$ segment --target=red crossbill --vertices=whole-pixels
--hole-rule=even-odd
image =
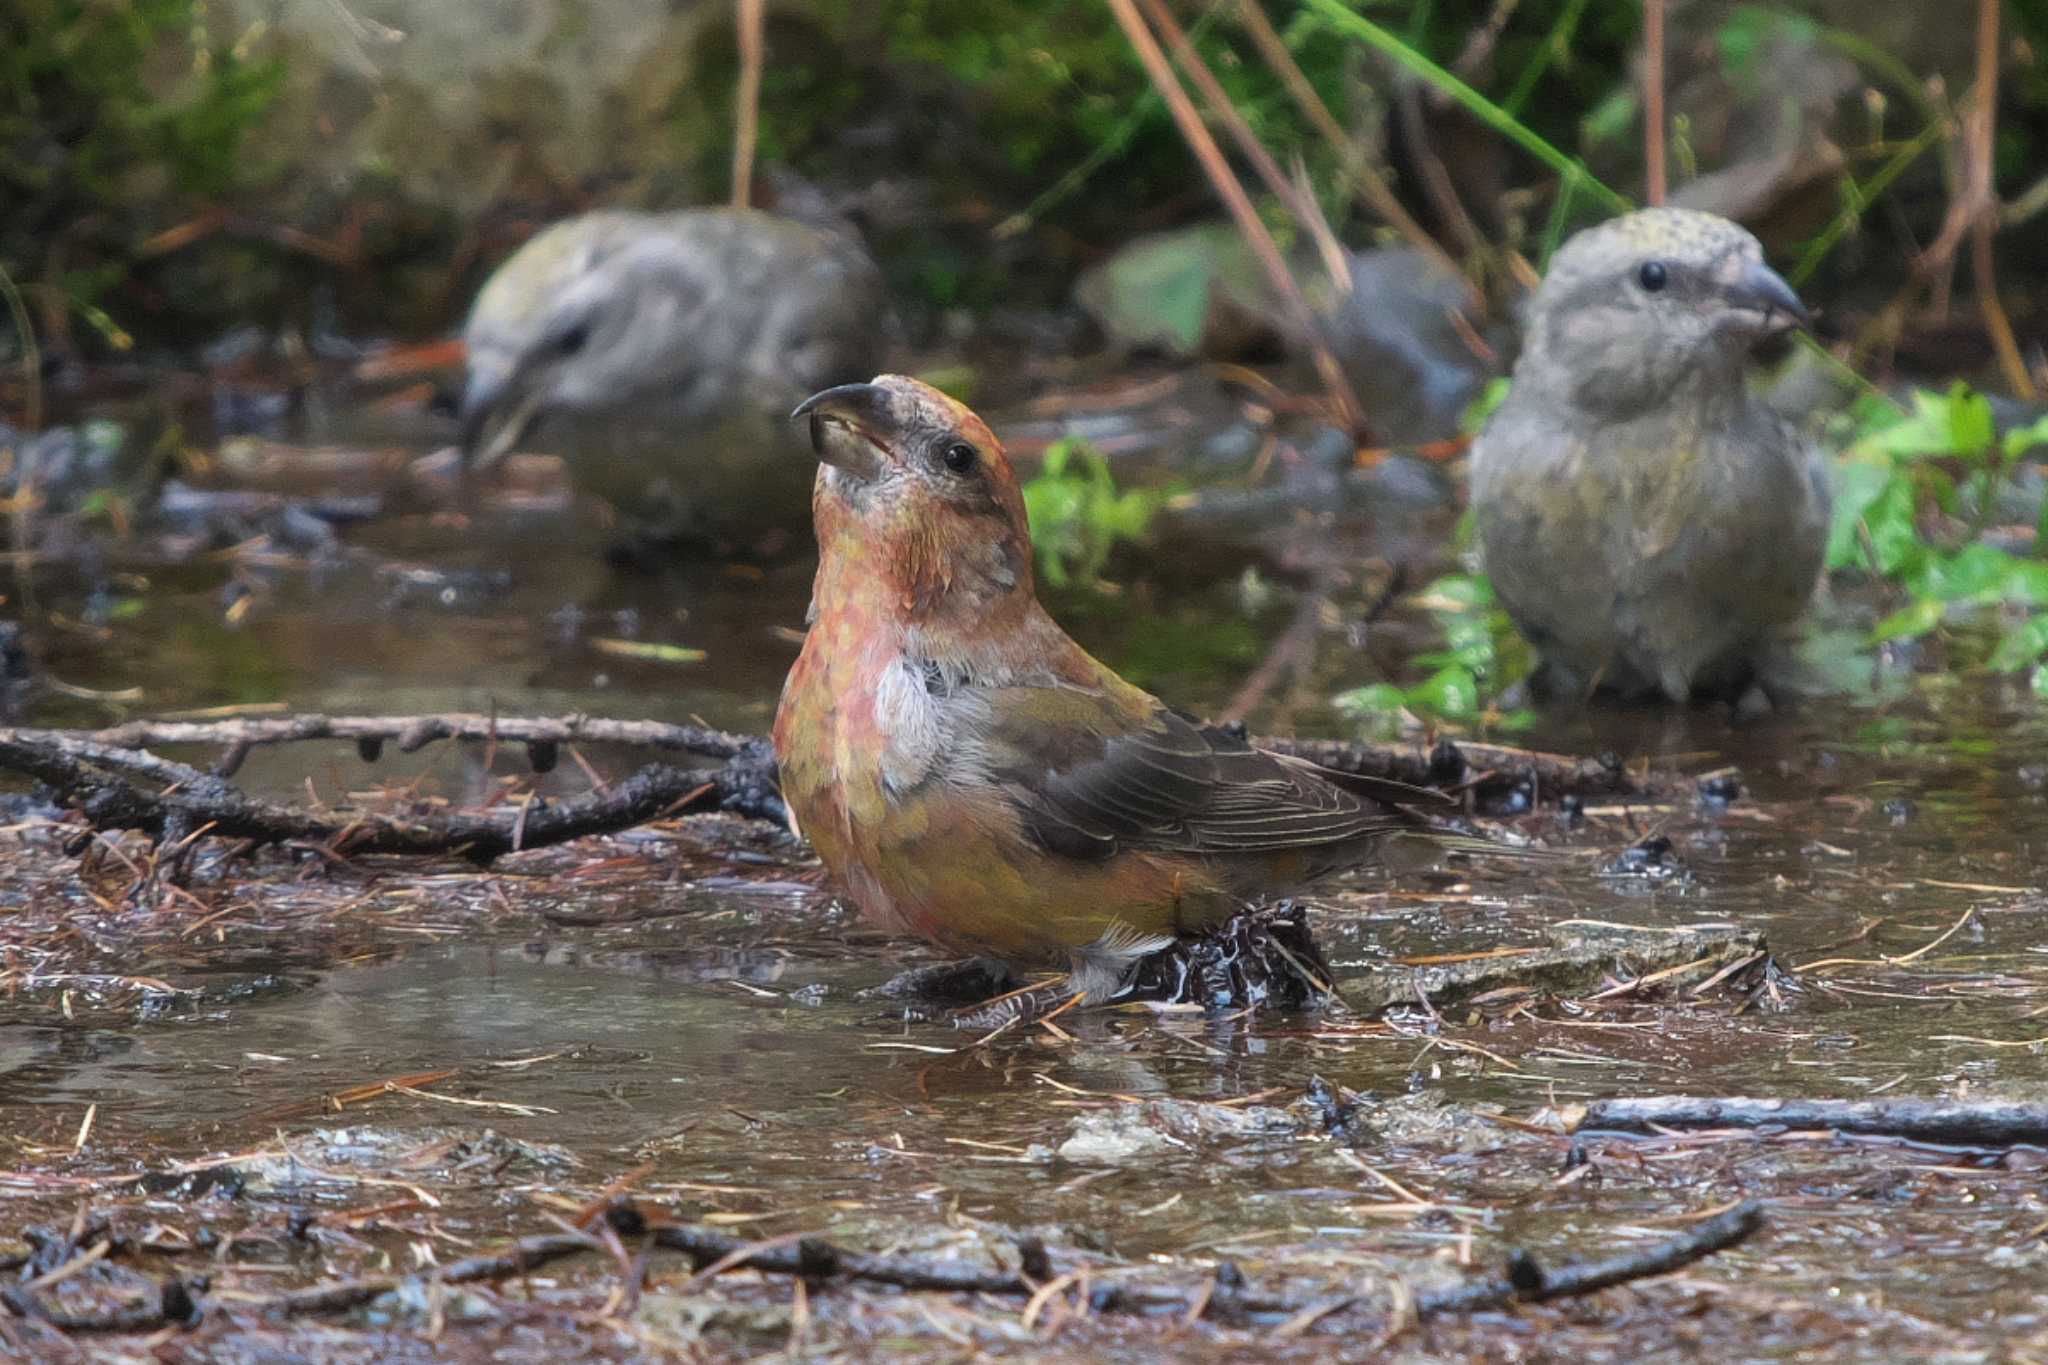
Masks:
[[[1694,210],[1655,207],[1586,229],[1557,252],[1530,308],[1528,335],[1508,393],[1473,447],[1471,494],[1484,565],[1513,620],[1544,657],[1540,684],[1555,694],[1581,694],[1596,688],[1681,702],[1698,693],[1739,697],[1753,680],[1769,689],[1786,638],[1807,607],[1822,569],[1830,502],[1826,460],[1749,390],[1747,370],[1759,345],[1806,321],[1806,311],[1787,283],[1766,266],[1757,239],[1729,220]]]
[[[1073,988],[1098,1001],[1114,993],[1139,956],[1325,873],[1366,861],[1389,835],[1447,838],[1411,806],[1436,794],[1275,754],[1178,713],[1089,656],[1052,620],[1035,597],[1025,504],[1002,446],[974,413],[915,379],[885,376],[819,393],[800,406],[821,464],[812,501],[820,553],[808,637],[784,687],[774,729],[784,797],[798,827],[871,922],[958,951],[1028,967],[1071,966]]]
[[[881,275],[853,236],[749,209],[705,208],[658,214],[605,210],[559,222],[530,240],[495,272],[479,294],[465,328],[469,375],[462,403],[462,447],[471,465],[484,467],[534,434],[539,448],[568,458],[578,487],[611,501],[644,540],[751,544],[767,528],[796,526],[806,479],[794,447],[782,449],[783,413],[809,392],[870,373],[887,337],[887,302]]]

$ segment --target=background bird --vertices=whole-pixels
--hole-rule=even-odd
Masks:
[[[1115,993],[1136,957],[1327,872],[1367,860],[1390,835],[1448,838],[1411,807],[1435,793],[1339,773],[1268,752],[1177,713],[1087,655],[1037,602],[1024,504],[1002,446],[974,413],[919,381],[886,376],[820,393],[801,406],[820,462],[813,503],[820,554],[809,635],[783,690],[774,730],[784,796],[802,831],[866,916],[881,927],[1019,966],[1071,965],[1073,988],[1098,1001]]]
[[[465,330],[469,370],[462,405],[462,449],[472,466],[485,466],[527,438],[568,457],[578,487],[611,501],[626,522],[655,539],[701,541],[728,547],[792,519],[808,475],[792,454],[785,415],[792,403],[822,387],[871,373],[886,335],[887,303],[879,273],[853,235],[749,209],[714,208],[658,214],[603,210],[557,224],[531,239],[493,274],[477,298]]]
[[[1582,696],[1596,688],[1681,701],[1702,694],[1735,697],[1780,672],[1780,648],[1809,601],[1821,572],[1831,503],[1825,464],[1747,385],[1747,372],[1758,345],[1808,320],[1797,295],[1764,261],[1756,238],[1731,221],[1698,211],[1660,208],[1636,212],[1577,234],[1558,251],[1529,309],[1527,337],[1507,395],[1472,449],[1471,495],[1483,561],[1503,604],[1545,661],[1539,683],[1554,694]]]

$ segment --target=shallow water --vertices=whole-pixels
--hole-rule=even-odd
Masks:
[[[1519,1011],[1511,1000],[1397,1028],[1317,1018],[1066,1015],[1060,1029],[972,1045],[861,995],[920,952],[865,932],[827,898],[788,884],[759,842],[627,835],[604,850],[605,867],[580,880],[560,854],[519,855],[489,873],[441,872],[411,884],[391,862],[336,873],[306,895],[354,903],[307,922],[247,910],[207,934],[102,913],[74,888],[51,891],[49,851],[23,857],[0,885],[0,901],[22,915],[74,896],[88,946],[65,968],[167,982],[175,991],[35,978],[47,944],[18,940],[0,1091],[24,1172],[62,1168],[83,1178],[260,1146],[279,1137],[314,1150],[342,1123],[425,1140],[443,1128],[486,1128],[575,1164],[550,1178],[593,1187],[636,1167],[639,1189],[765,1234],[899,1220],[905,1226],[946,1211],[1138,1260],[1343,1238],[1397,1256],[1432,1257],[1449,1237],[1549,1243],[1617,1218],[1668,1217],[1747,1191],[1773,1199],[1775,1239],[1706,1273],[1805,1296],[1824,1316],[1848,1273],[1860,1294],[1882,1296],[1867,1358],[1884,1359],[1919,1330],[1904,1318],[1981,1332],[2048,1314],[2026,1256],[2040,1251],[2040,1195],[2025,1174],[1928,1175],[1944,1158],[1847,1144],[1692,1153],[1684,1163],[1615,1159],[1565,1197],[1552,1197],[1563,1139],[1513,1142],[1483,1159],[1395,1140],[1369,1159],[1465,1211],[1447,1222],[1376,1215],[1326,1150],[1244,1132],[1197,1136],[1139,1163],[1079,1164],[1053,1155],[1079,1124],[1130,1099],[1261,1100],[1284,1109],[1317,1076],[1365,1092],[1511,1113],[1612,1094],[1930,1095],[2043,1092],[2048,900],[2038,889],[2048,816],[2048,727],[2024,692],[1966,679],[1885,703],[1827,700],[1736,728],[1723,713],[1609,710],[1546,717],[1520,744],[1578,754],[1610,750],[1666,770],[1740,769],[1744,794],[1724,811],[1683,786],[1673,801],[1596,804],[1570,829],[1552,807],[1514,823],[1524,832],[1608,855],[1655,831],[1671,835],[1691,875],[1669,884],[1594,876],[1587,866],[1366,873],[1328,890],[1317,933],[1341,980],[1401,960],[1547,943],[1570,919],[1760,930],[1788,967],[1849,960],[1800,974],[1789,1009],[1732,1009],[1732,1001],[1622,998]],[[449,520],[427,510],[352,529],[320,555],[39,565],[37,664],[67,688],[31,692],[30,723],[103,724],[127,715],[285,702],[294,711],[592,713],[764,730],[793,656],[809,575],[803,563],[693,567],[653,576],[607,571],[587,528]],[[1196,712],[1222,709],[1293,619],[1290,556],[1305,538],[1360,560],[1399,546],[1417,582],[1450,519],[1446,510],[1365,508],[1312,535],[1283,520],[1261,541],[1176,534],[1170,521],[1155,552],[1121,555],[1112,592],[1078,589],[1049,597],[1056,615],[1109,664]],[[430,789],[474,799],[491,786],[477,754],[443,746],[366,769],[347,746],[300,745],[258,752],[240,776],[259,789],[300,795],[420,778]],[[1338,724],[1320,698],[1366,680],[1415,637],[1398,612],[1359,642],[1328,640],[1311,678],[1250,717],[1266,729],[1278,710],[1303,734]],[[1858,1181],[1878,1180],[1910,1204],[1886,1235],[1921,1238],[1915,1257],[1842,1260]],[[705,650],[701,663],[655,663],[608,654],[601,641],[659,642]],[[448,1195],[474,1236],[496,1228],[490,1191]],[[1755,1341],[1727,1354],[1763,1357],[1811,1348],[1812,1336]],[[322,1101],[394,1077],[419,1091]],[[352,1187],[288,1186],[284,1197],[341,1200]],[[93,1139],[52,1165],[90,1107]],[[602,773],[623,774],[636,758],[593,750]],[[1280,585],[1247,608],[1246,571]],[[579,791],[586,780],[570,763],[549,781]]]

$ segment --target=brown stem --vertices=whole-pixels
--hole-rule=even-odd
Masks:
[[[1364,410],[1336,358],[1322,338],[1321,325],[1292,276],[1277,245],[1174,72],[1161,48],[1131,0],[1106,0],[1153,83],[1166,102],[1179,129],[1265,271],[1297,331],[1308,341],[1316,368],[1341,423],[1355,435],[1364,432]]]
[[[1976,40],[1977,96],[1969,130],[1971,149],[1973,193],[1972,254],[1975,290],[1987,330],[2008,383],[2016,397],[2032,402],[2037,392],[1997,293],[1993,243],[1999,211],[1994,186],[1995,137],[1999,64],[2000,0],[1980,0]]]
[[[1999,67],[2000,0],[1979,0],[1975,49],[1976,78],[1971,102],[1963,124],[1963,178],[1937,236],[1915,264],[1915,281],[1934,283],[1937,306],[1945,304],[1947,282],[1964,239],[1971,241],[1974,284],[1985,326],[2005,377],[2015,395],[2031,401],[2037,392],[1997,294],[1993,248],[2000,210],[1993,183]]]
[[[1408,242],[1453,276],[1461,274],[1457,262],[1402,205],[1389,185],[1352,138],[1344,131],[1300,68],[1256,0],[1240,0],[1237,8],[1243,28],[1264,60],[1311,123],[1339,157],[1346,176],[1352,180],[1366,205]]]
[[[764,55],[765,0],[739,0],[736,17],[740,70],[735,99],[735,132],[731,200],[733,207],[744,208],[751,203],[751,187],[758,131],[759,101]]]
[[[1665,103],[1665,0],[1644,0],[1644,50],[1643,91],[1645,115],[1646,199],[1651,206],[1665,203],[1668,188],[1666,158]]]
[[[1238,149],[1274,196],[1283,202],[1299,228],[1316,235],[1326,270],[1341,291],[1348,292],[1351,286],[1348,267],[1312,195],[1286,175],[1233,104],[1228,95],[1163,0],[1140,0],[1155,27],[1163,34],[1177,64],[1198,90],[1211,118],[1222,125]]]
[[[1476,255],[1486,251],[1485,239],[1460,200],[1447,168],[1429,137],[1419,82],[1404,76],[1396,77],[1398,84],[1397,104],[1403,135],[1420,174],[1423,189],[1441,217],[1466,250]]]

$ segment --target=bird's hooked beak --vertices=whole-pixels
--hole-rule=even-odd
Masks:
[[[476,470],[487,468],[507,454],[529,433],[538,418],[542,404],[539,394],[523,392],[512,369],[500,371],[473,368],[461,401],[459,447],[465,468]]]
[[[1723,280],[1723,297],[1732,308],[1762,315],[1764,331],[1774,333],[1807,328],[1811,323],[1811,315],[1792,287],[1776,272],[1760,262],[1744,262],[1731,278]]]
[[[854,383],[823,390],[801,403],[791,414],[791,421],[808,417],[811,443],[819,460],[865,482],[877,479],[894,460],[892,443],[900,428],[891,392],[880,384]]]

